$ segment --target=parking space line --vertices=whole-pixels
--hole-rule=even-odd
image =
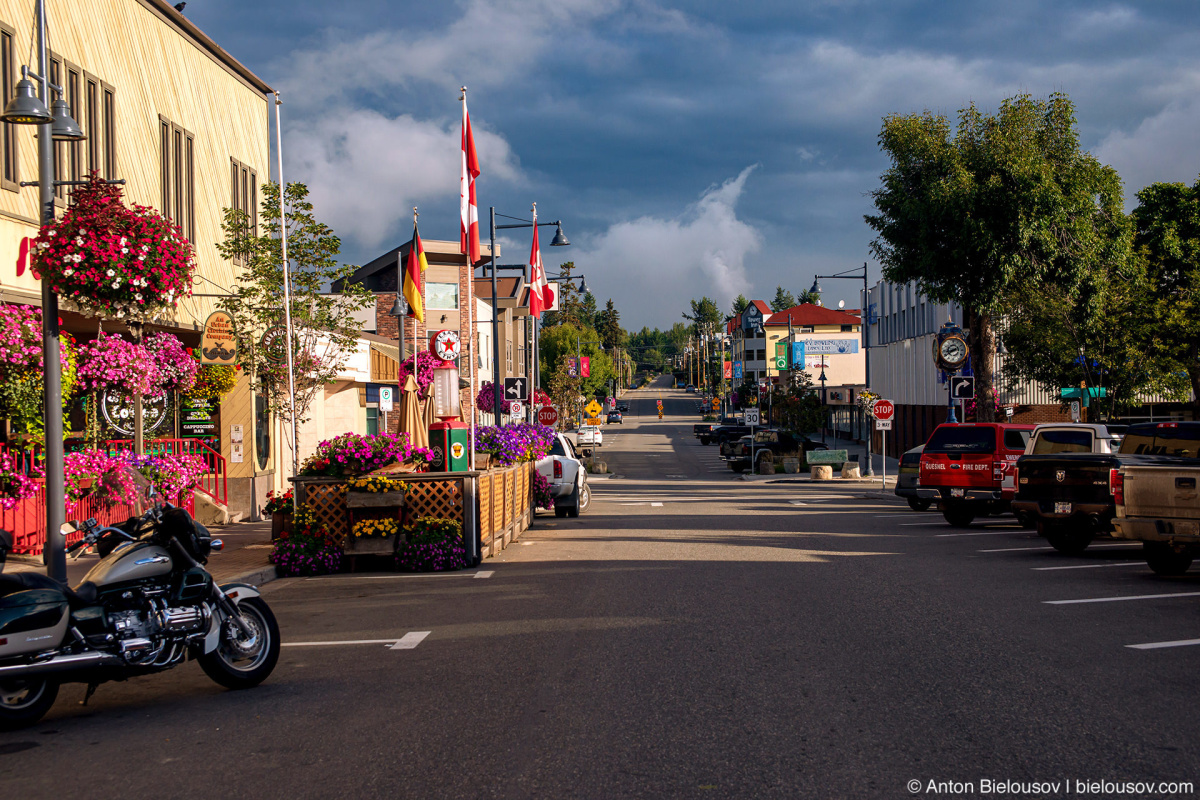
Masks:
[[[1031,568],[1035,571],[1047,571],[1112,567],[1146,566],[1142,561],[1134,561],[1132,562],[1126,562],[1102,564],[1091,564],[1047,567],[1037,567]]]
[[[485,578],[491,578],[494,574],[494,570],[482,570],[474,574],[474,578],[478,579]]]
[[[977,552],[985,553],[1031,551],[1055,550],[1052,546],[1039,546],[1037,547],[1024,547],[995,549],[981,550]],[[1106,547],[1129,547],[1133,544],[1124,544],[1114,543],[1112,544],[1096,544],[1090,545],[1090,549]]]
[[[1042,601],[1046,604],[1059,605],[1131,601],[1153,599],[1159,599],[1183,597],[1193,597],[1200,596],[1200,592],[1180,592],[1148,595],[1128,596],[1121,596],[1070,600]]]
[[[1130,649],[1147,650],[1178,647],[1200,645],[1200,639],[1169,641],[1128,645],[1125,646]]]

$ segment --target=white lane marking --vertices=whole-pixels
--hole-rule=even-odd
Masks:
[[[879,515],[874,515],[874,518],[880,519],[895,518],[913,518],[915,513],[924,513],[922,512],[910,512],[907,514]],[[868,512],[849,512],[852,513],[870,513]]]
[[[650,507],[662,507],[664,503],[658,502],[653,502],[649,504],[652,506]]]
[[[950,524],[946,522],[921,522],[915,523],[900,524],[899,527],[927,526],[931,525],[938,526],[947,526]]]
[[[790,500],[789,503],[795,506],[805,506],[809,504],[804,501],[794,500]]]
[[[1055,550],[1050,546],[1040,546],[1038,547],[1028,547],[1008,548],[981,550],[977,552],[985,553],[1007,552],[1028,551],[1034,551]],[[1090,545],[1090,548],[1115,547],[1131,547],[1133,543],[1129,544],[1096,544]]]
[[[688,477],[686,475],[676,474],[668,474],[664,477],[671,478],[684,478]]]
[[[1131,596],[1121,596],[1098,598],[1079,599],[1075,600],[1043,601],[1046,604],[1060,605],[1075,604],[1130,601],[1150,599],[1160,599],[1180,597],[1191,597],[1200,596],[1200,592],[1183,592],[1179,593],[1171,593]]]
[[[491,578],[494,574],[494,570],[482,570],[474,574],[475,579]]]
[[[1022,529],[1003,529],[1001,530],[994,530],[974,532],[943,534],[936,535],[936,538],[971,536],[998,535],[1003,534],[1010,534],[1018,532]]]
[[[1126,645],[1126,647],[1131,649],[1146,650],[1168,648],[1188,646],[1200,645],[1200,639],[1191,639],[1187,640],[1182,640]]]
[[[1078,569],[1091,568],[1119,567],[1140,566],[1147,566],[1142,562],[1119,562],[1121,563],[1098,564],[1072,565],[1068,566],[1040,567],[1030,568],[1036,571],[1048,571]]]
[[[536,542],[532,541],[524,541],[519,543],[523,546],[530,546],[536,544]]]
[[[405,650],[409,649],[413,649],[431,633],[430,631],[407,632],[403,637],[392,645],[391,649]]]
[[[368,644],[385,644],[390,646],[394,646],[401,640],[391,639],[383,640],[375,639],[370,640],[323,641],[313,642],[285,642],[281,643],[281,647],[309,647],[363,645]]]

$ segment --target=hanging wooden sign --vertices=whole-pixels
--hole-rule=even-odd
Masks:
[[[259,344],[264,358],[278,364],[284,363],[287,358],[287,340],[286,329],[282,326],[278,326],[268,329],[263,335]]]
[[[205,323],[200,349],[202,364],[211,364],[233,366],[237,361],[237,347],[236,334],[232,318],[227,312],[217,311],[209,315]]]

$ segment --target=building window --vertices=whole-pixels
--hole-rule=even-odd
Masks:
[[[814,333],[815,329],[814,326],[802,326],[800,329],[800,333]]]
[[[457,310],[459,306],[458,295],[459,285],[455,283],[431,283],[426,283],[426,302],[428,308],[442,310]]]
[[[379,432],[379,410],[377,407],[369,406],[366,409],[366,431],[367,435],[377,435]]]
[[[58,182],[65,180],[64,166],[66,142],[52,142],[53,160],[53,177],[56,184],[54,188],[55,206],[65,206],[66,200],[66,187],[58,184]],[[52,54],[50,62],[50,82],[56,85],[62,86],[62,59]],[[53,89],[49,93],[53,96]]]
[[[83,114],[83,74],[80,68],[65,61],[66,82],[62,86],[64,90],[64,97],[69,107],[70,114],[81,126],[82,130],[87,131],[87,121]],[[66,164],[68,180],[79,181],[84,178],[84,142],[67,142],[66,147]]]
[[[19,191],[19,177],[16,133],[17,125],[4,124],[2,138],[0,142],[2,166],[0,173],[0,187],[12,191]],[[2,82],[2,101],[6,104],[11,100],[16,79],[14,51],[14,30],[6,25],[0,24],[0,82]]]
[[[76,119],[84,125],[88,135],[86,146],[87,157],[86,168],[88,172],[95,171],[103,175],[102,165],[101,148],[103,141],[101,115],[101,96],[100,81],[95,77],[85,73],[84,79],[83,120]]]
[[[854,328],[853,324],[844,324],[840,326],[841,332],[853,332]]]
[[[160,115],[160,155],[161,211],[179,227],[184,237],[191,241],[195,240],[194,185],[194,135]]]
[[[117,179],[116,120],[115,90],[111,85],[101,82],[102,108],[103,117],[101,126],[103,133],[103,167],[102,174],[105,179],[112,180]]]
[[[261,393],[255,393],[255,435],[254,439],[258,470],[266,470],[270,462],[270,415],[265,394]]]
[[[513,368],[513,349],[511,340],[506,340],[506,362],[507,374],[512,375],[514,371]]]
[[[257,237],[258,233],[257,172],[249,166],[231,158],[231,208],[240,211],[246,215],[249,228],[249,232],[252,237]],[[240,259],[234,263],[242,263]]]

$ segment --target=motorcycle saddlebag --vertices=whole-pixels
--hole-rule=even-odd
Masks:
[[[64,640],[69,618],[67,597],[61,593],[50,589],[36,589],[13,593],[0,598],[0,658],[20,655],[53,648]]]

